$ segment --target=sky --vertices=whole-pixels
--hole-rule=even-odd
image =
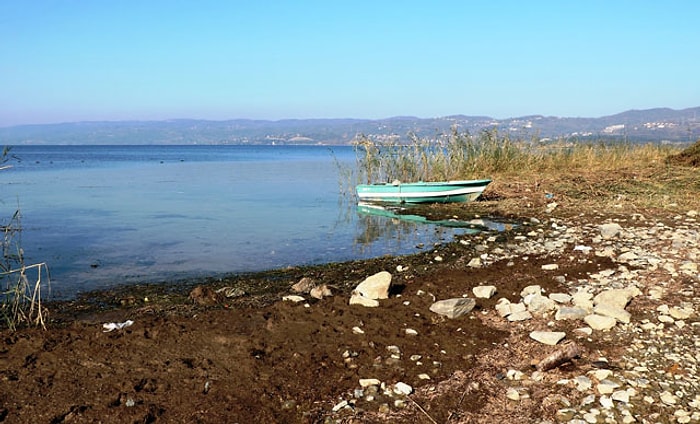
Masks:
[[[501,119],[531,115],[574,117],[599,117],[634,109],[665,107],[680,109],[700,106],[700,24],[700,2],[694,0],[532,1],[403,0],[244,1],[112,0],[0,0],[0,126],[86,121],[193,119],[223,120],[241,118],[256,119],[351,118],[376,119],[397,116],[437,117],[460,114],[486,116]]]

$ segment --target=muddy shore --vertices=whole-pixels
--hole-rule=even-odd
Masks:
[[[700,229],[696,211],[671,209],[666,213],[579,213],[575,209],[542,200],[514,213],[499,211],[498,202],[488,201],[455,209],[429,210],[436,217],[493,214],[517,224],[503,232],[464,236],[455,242],[427,248],[417,255],[273,271],[260,274],[191,282],[177,289],[166,286],[131,287],[50,306],[48,328],[0,332],[0,423],[127,422],[345,422],[349,423],[400,422],[451,423],[536,422],[698,422],[700,407],[696,346],[700,345],[697,239]],[[631,316],[617,319],[609,329],[593,329],[585,319],[557,319],[562,307],[580,307],[563,296],[550,308],[534,311],[528,319],[512,320],[497,309],[503,304],[524,304],[523,291],[538,285],[542,298],[586,292],[592,297],[610,289],[637,289],[622,309]],[[391,294],[375,308],[347,304],[352,288],[380,270],[392,273]],[[473,311],[451,320],[429,310],[437,299],[475,298]],[[577,343],[582,353],[550,370],[538,371],[538,362],[560,349],[563,343]],[[329,287],[333,295],[318,299],[290,288],[303,279]],[[551,346],[532,339],[533,331],[565,333],[564,340]],[[492,285],[497,291],[491,298],[476,298],[473,288]],[[134,321],[124,329],[104,332],[103,323]],[[282,301],[283,295],[302,295],[302,302]],[[619,225],[614,235],[605,234],[602,225]],[[396,389],[399,382],[410,388],[406,393]]]

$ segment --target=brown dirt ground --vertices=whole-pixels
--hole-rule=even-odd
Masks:
[[[516,259],[514,267],[501,262],[479,270],[465,266],[474,253],[470,246],[452,243],[409,257],[383,257],[375,260],[290,269],[204,281],[184,282],[176,286],[160,285],[127,288],[87,295],[75,301],[51,304],[47,330],[32,328],[0,331],[0,422],[25,423],[279,422],[284,423],[351,422],[402,422],[449,423],[530,422],[551,417],[559,407],[556,384],[548,384],[548,390],[532,390],[528,399],[510,403],[504,396],[509,383],[503,374],[509,369],[531,370],[532,361],[550,354],[552,348],[532,343],[526,334],[547,325],[541,322],[507,323],[481,311],[493,310],[495,300],[478,300],[476,310],[467,317],[454,320],[441,319],[427,309],[433,300],[467,295],[475,285],[494,284],[500,295],[516,301],[523,286],[539,284],[549,292],[565,290],[540,268],[547,258]],[[332,413],[330,409],[342,399],[351,399],[360,378],[376,378],[390,385],[401,380],[417,389],[400,409],[381,392],[372,403],[358,398],[354,408]],[[394,273],[393,294],[376,309],[348,305],[349,290],[365,278],[383,269]],[[307,306],[277,300],[304,276],[333,287],[334,297],[309,301]],[[587,262],[560,260],[560,273],[573,278],[610,266],[608,259],[593,257]],[[547,373],[547,382],[579,374],[591,364],[581,359]],[[233,285],[245,289],[247,295],[225,300],[211,289]],[[136,322],[125,330],[103,333],[101,323],[129,320]],[[500,214],[497,202],[486,202],[461,210]],[[532,210],[542,210],[544,196],[533,196]],[[605,356],[613,346],[584,346]],[[390,358],[389,345],[400,346],[401,359]],[[517,230],[498,235],[499,242],[507,242]],[[405,328],[417,329],[418,336],[406,336]],[[396,265],[408,266],[407,272],[395,273]],[[356,334],[351,330],[358,325],[365,334]],[[459,214],[460,210],[448,209],[444,214]],[[421,373],[429,374],[430,380],[418,379]],[[432,260],[438,254],[445,259],[440,263]],[[198,296],[187,297],[194,286]],[[421,355],[420,361],[410,360],[411,355]],[[564,393],[573,401],[575,393]]]

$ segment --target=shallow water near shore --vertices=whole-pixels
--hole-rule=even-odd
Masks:
[[[276,268],[412,253],[474,230],[466,228],[445,228],[358,213],[353,197],[342,193],[340,164],[344,167],[353,166],[355,157],[352,147],[303,146],[18,146],[11,151],[19,160],[12,161],[13,168],[1,174],[3,216],[9,217],[18,205],[21,211],[23,231],[21,242],[28,263],[45,262],[50,266],[52,298],[69,298],[80,292],[113,287],[117,285],[232,273],[252,272]]]

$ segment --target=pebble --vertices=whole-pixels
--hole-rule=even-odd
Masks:
[[[584,322],[590,326],[594,330],[606,331],[612,329],[616,325],[617,321],[615,318],[594,314],[590,314],[592,315],[588,315],[584,318]]]
[[[412,386],[402,382],[397,382],[394,386],[394,392],[398,394],[405,395],[410,395],[413,391],[413,390]]]
[[[566,395],[565,390],[573,390],[574,405],[561,403],[553,418],[558,422],[573,424],[589,423],[678,422],[700,422],[700,323],[697,318],[700,305],[694,287],[699,284],[698,265],[700,261],[700,222],[679,211],[674,224],[668,225],[648,217],[621,218],[602,225],[569,225],[563,220],[551,217],[528,234],[512,237],[507,244],[499,244],[494,237],[475,240],[462,245],[477,248],[477,256],[469,260],[469,267],[484,267],[501,259],[513,264],[539,255],[547,258],[543,270],[561,270],[555,275],[543,275],[561,285],[560,293],[544,293],[540,285],[527,286],[521,291],[519,300],[500,298],[494,308],[484,308],[478,316],[494,314],[522,332],[526,327],[531,335],[563,333],[563,329],[577,328],[569,333],[572,340],[584,339],[587,346],[594,346],[572,362],[578,369],[584,369],[589,363],[596,367],[582,375],[561,374],[558,370],[534,371],[529,376],[515,369],[506,370],[502,384],[523,386],[505,388],[505,398],[518,402],[529,397],[529,390],[540,392],[550,385],[553,391]],[[607,258],[611,264],[587,275],[567,274],[567,261],[584,263],[594,257]],[[489,298],[499,291],[499,287],[483,285],[471,289],[476,299]],[[431,359],[425,362],[439,369],[426,350],[423,355],[411,355],[409,367],[422,367],[422,356]],[[622,344],[610,353],[594,350],[598,341]],[[397,405],[394,400],[385,401],[378,408],[386,412]],[[428,385],[430,374],[421,371],[416,380]],[[381,398],[381,392],[369,393],[366,388],[363,399]],[[386,385],[386,391],[396,397],[396,385]],[[542,297],[552,302],[541,309]],[[593,355],[611,354],[609,361]],[[402,358],[399,347],[397,352],[390,352],[393,357]],[[373,380],[371,387],[378,388],[380,380]],[[351,390],[343,397],[348,398],[355,393]],[[578,246],[573,251],[564,246]]]
[[[478,286],[473,288],[472,291],[475,297],[478,298],[490,299],[496,292],[497,290],[495,286],[491,285],[486,285],[488,286]]]
[[[535,331],[532,331],[529,336],[534,340],[547,345],[551,345],[551,346],[555,345],[560,341],[566,336],[565,332],[536,331]]]

